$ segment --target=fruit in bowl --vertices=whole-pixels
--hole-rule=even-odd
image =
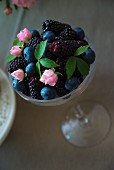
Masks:
[[[8,65],[8,71],[13,88],[18,92],[20,92],[25,95],[35,99],[42,100],[48,100],[64,96],[65,95],[78,88],[81,83],[82,83],[84,79],[89,73],[91,65],[95,62],[95,52],[91,48],[88,41],[85,37],[85,33],[83,29],[79,27],[73,29],[69,24],[65,24],[57,21],[51,20],[45,20],[42,25],[42,30],[38,31],[39,30],[30,30],[26,28],[20,31],[13,43],[13,46],[10,51],[10,54],[7,59]]]

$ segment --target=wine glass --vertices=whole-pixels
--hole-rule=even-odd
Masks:
[[[89,73],[85,78],[78,88],[66,95],[54,99],[46,100],[42,100],[34,99],[25,95],[22,93],[17,91],[17,92],[21,97],[30,102],[36,105],[43,106],[55,106],[59,105],[64,104],[71,100],[72,102],[73,104],[68,107],[65,104],[65,108],[64,112],[66,113],[66,116],[63,121],[61,125],[61,129],[64,136],[67,141],[76,146],[81,147],[87,147],[96,145],[102,141],[105,138],[109,131],[111,123],[110,119],[110,115],[107,109],[102,105],[98,103],[91,101],[85,101],[78,103],[76,100],[81,93],[87,88],[92,79],[94,75],[95,69],[95,63],[91,64]],[[73,101],[75,101],[76,102],[74,104]]]

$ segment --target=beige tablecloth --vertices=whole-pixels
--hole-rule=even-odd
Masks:
[[[55,107],[46,107],[36,106],[25,101],[18,96],[16,96],[17,100],[17,107],[15,120],[12,129],[4,143],[0,148],[0,170],[77,170],[114,170],[114,113],[114,80],[113,76],[114,72],[114,54],[113,50],[114,42],[114,0],[86,0],[82,1],[72,0],[62,0],[53,1],[51,0],[38,0],[36,5],[28,11],[19,10],[12,15],[7,17],[2,13],[3,5],[0,6],[0,54],[2,61],[2,68],[3,66],[4,60],[11,46],[11,41],[19,30],[24,27],[31,28],[38,28],[45,19],[54,19],[69,23],[75,26],[82,26],[86,31],[87,35],[89,35],[95,47],[97,58],[97,66],[96,73],[92,82],[88,88],[78,99],[79,101],[88,99],[97,101],[105,105],[109,111],[111,115],[112,124],[110,132],[106,139],[100,144],[92,148],[82,149],[71,145],[63,138],[60,127],[62,121],[66,113],[62,113],[66,105]],[[101,127],[102,125],[102,119],[101,121]]]

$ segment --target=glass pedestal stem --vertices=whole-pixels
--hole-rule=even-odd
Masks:
[[[89,119],[87,118],[79,104],[78,102],[77,104],[74,108],[73,106],[73,111],[75,115],[76,119],[78,119],[81,125],[87,125],[89,123]]]
[[[63,122],[62,123],[61,129],[64,136],[67,141],[76,146],[81,147],[87,147],[96,145],[100,143],[107,135],[110,129],[111,123],[110,115],[107,109],[101,104],[95,102],[89,101],[85,101],[83,102],[77,103],[70,107],[66,109],[65,114],[66,112],[66,116]]]

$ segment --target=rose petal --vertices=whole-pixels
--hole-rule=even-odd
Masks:
[[[20,69],[17,70],[10,74],[16,79],[19,80],[23,80],[24,78],[24,71]]]
[[[45,85],[48,84],[51,86],[54,86],[57,82],[58,78],[56,74],[55,74],[53,70],[49,69],[50,70],[45,70],[41,78],[40,79],[41,82],[45,83]]]

